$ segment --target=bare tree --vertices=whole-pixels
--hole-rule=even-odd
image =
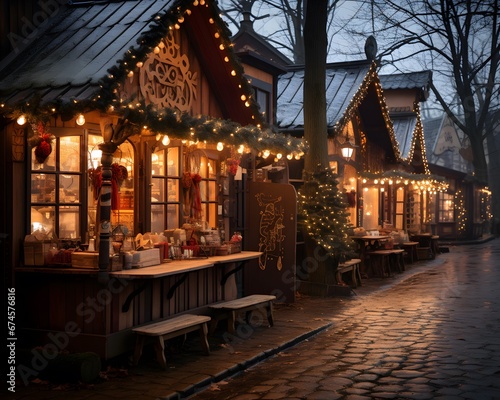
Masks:
[[[327,138],[326,95],[326,68],[327,40],[326,31],[327,17],[325,13],[327,6],[327,0],[315,0],[307,2],[307,17],[304,32],[305,55],[304,86],[304,137],[311,148],[305,155],[304,169],[310,172],[315,170],[318,165],[324,168],[328,167]]]
[[[500,13],[498,0],[372,0],[373,15],[365,14],[365,23],[353,24],[347,32],[352,37],[364,35],[368,19],[377,21],[377,38],[384,38],[379,43],[378,60],[383,67],[390,65],[394,68],[405,71],[418,67],[432,70],[434,78],[432,90],[440,106],[469,139],[473,155],[473,163],[475,175],[480,182],[488,183],[487,163],[484,150],[485,137],[492,133],[491,129],[486,129],[489,116],[499,105],[500,75]]]
[[[251,13],[252,19],[256,21],[261,20],[265,26],[272,26],[272,28],[259,30],[267,41],[285,54],[292,58],[295,64],[305,64],[305,49],[304,40],[305,8],[307,5],[307,0],[221,0],[219,5],[226,18],[238,29],[242,18],[242,14],[247,13]],[[327,18],[326,29],[329,37],[333,37],[339,28],[334,23],[334,17],[337,6],[343,2],[339,0],[327,0],[326,14]],[[327,44],[327,54],[331,51],[332,41]],[[267,35],[265,31],[269,32]]]

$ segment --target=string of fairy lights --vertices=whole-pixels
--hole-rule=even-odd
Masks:
[[[275,154],[278,159],[285,156],[289,159],[302,157],[307,149],[307,143],[302,139],[283,134],[263,125],[258,104],[253,97],[250,83],[244,76],[243,68],[232,50],[232,44],[229,40],[230,32],[220,17],[212,1],[196,0],[190,3],[186,2],[154,17],[154,23],[148,31],[143,33],[138,41],[139,46],[129,48],[117,64],[108,70],[108,74],[100,80],[98,89],[91,98],[79,100],[75,99],[65,102],[59,99],[44,103],[39,95],[11,106],[0,104],[0,108],[20,124],[24,123],[37,124],[41,121],[45,123],[53,116],[65,114],[74,116],[81,125],[85,123],[84,113],[95,110],[121,117],[126,116],[127,134],[166,135],[173,138],[195,142],[222,143],[226,146],[243,146],[263,154]],[[230,66],[229,79],[240,79],[237,83],[241,91],[239,100],[250,109],[255,124],[243,126],[233,121],[200,115],[196,116],[170,108],[159,109],[138,99],[121,99],[119,94],[126,78],[131,78],[138,72],[151,52],[157,52],[163,38],[174,30],[179,30],[181,26],[192,13],[192,7],[213,7],[213,12],[207,13],[209,25],[213,27],[213,35],[219,42],[219,46],[224,62]]]
[[[468,220],[467,215],[465,208],[465,197],[461,188],[455,194],[454,198],[454,202],[455,210],[457,210],[456,219],[458,235],[460,236],[465,234],[466,231],[467,221]]]
[[[349,236],[349,230],[348,215],[346,205],[343,194],[339,191],[338,186],[337,175],[329,168],[323,169],[319,168],[312,173],[304,172],[304,184],[299,188],[297,197],[298,203],[298,222],[304,228],[304,232],[312,238],[329,256],[334,257],[352,251],[352,241]]]
[[[416,174],[403,171],[392,170],[379,173],[361,172],[358,179],[361,181],[363,187],[373,186],[383,188],[387,185],[390,187],[406,187],[415,190],[425,191],[432,194],[436,194],[438,192],[444,192],[448,189],[449,185],[444,178],[428,174]]]
[[[392,121],[390,118],[389,111],[383,95],[383,91],[376,69],[376,63],[373,61],[368,72],[364,78],[358,90],[349,103],[343,116],[335,124],[333,128],[334,136],[341,136],[348,122],[353,119],[357,109],[362,101],[367,95],[369,89],[372,84],[374,85],[384,121],[386,126],[395,155],[396,161],[400,161],[401,157],[398,142],[395,135]],[[361,139],[361,150],[364,151],[367,142]]]

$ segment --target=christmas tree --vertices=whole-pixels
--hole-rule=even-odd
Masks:
[[[304,183],[298,192],[298,221],[303,233],[309,237],[324,250],[325,254],[337,261],[352,252],[352,241],[349,237],[349,231],[347,207],[343,193],[339,193],[337,175],[328,168],[324,168],[311,173],[304,172]]]

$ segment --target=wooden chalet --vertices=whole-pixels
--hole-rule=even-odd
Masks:
[[[472,154],[467,138],[444,113],[441,117],[425,119],[423,123],[425,134],[426,150],[430,170],[434,173],[445,177],[449,188],[433,197],[429,207],[429,227],[433,233],[447,240],[476,240],[489,233],[491,229],[490,224],[492,216],[491,209],[491,193],[487,186],[475,179],[473,175]]]
[[[106,360],[131,349],[132,329],[140,325],[195,310],[201,313],[212,303],[242,296],[241,270],[248,259],[260,259],[255,271],[263,270],[276,249],[275,263],[293,265],[293,259],[283,259],[284,249],[271,248],[270,230],[258,237],[260,212],[264,208],[266,226],[283,218],[293,219],[294,203],[289,216],[259,188],[247,188],[243,182],[254,178],[255,157],[263,153],[284,156],[303,153],[302,142],[269,129],[253,89],[232,49],[228,33],[214,1],[144,1],[74,2],[61,5],[28,45],[5,56],[0,65],[0,127],[5,158],[2,182],[4,193],[2,249],[6,249],[8,281],[17,289],[17,315],[16,324],[21,346],[50,344],[50,337],[72,330],[73,334],[64,351],[94,351]],[[197,248],[199,258],[177,260],[192,256]],[[258,224],[249,230],[248,220]],[[256,272],[247,279],[260,279]]]
[[[390,111],[397,106],[388,107],[383,89],[374,64],[368,61],[357,61],[327,65],[327,114],[329,134],[329,150],[331,165],[337,171],[342,189],[348,194],[352,226],[371,230],[386,226],[401,230],[420,230],[422,211],[421,206],[411,209],[407,206],[414,195],[409,193],[420,193],[420,186],[427,185],[431,187],[439,184],[431,179],[425,157],[423,134],[418,110],[415,106],[415,90],[411,91],[410,104],[402,98],[393,97],[393,101],[406,111],[397,113]],[[279,78],[278,109],[277,119],[278,125],[283,131],[300,136],[303,129],[303,111],[302,90],[304,69],[295,66]],[[297,167],[290,165],[290,180],[301,185],[301,161]],[[341,155],[341,148],[347,141],[354,145],[354,152],[348,160]]]

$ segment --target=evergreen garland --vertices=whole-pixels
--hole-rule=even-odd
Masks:
[[[352,241],[349,237],[348,214],[346,211],[346,204],[343,195],[339,193],[337,175],[327,168],[323,169],[319,168],[313,173],[304,172],[304,183],[298,192],[298,222],[307,236],[308,235],[320,246],[324,249],[327,254],[333,257],[346,254],[352,252]]]
[[[117,115],[124,126],[124,134],[121,141],[132,135],[140,135],[144,133],[144,126],[151,133],[167,134],[172,138],[213,143],[222,142],[229,145],[238,145],[243,144],[256,151],[268,150],[275,153],[284,153],[290,156],[301,157],[308,147],[302,139],[283,134],[270,126],[263,127],[263,121],[258,104],[252,94],[252,87],[245,76],[243,67],[234,53],[230,39],[230,32],[221,17],[216,2],[202,0],[191,2],[177,0],[169,9],[154,16],[148,30],[142,33],[137,42],[137,46],[131,46],[108,72],[97,84],[90,84],[95,90],[93,95],[85,99],[61,98],[46,102],[42,98],[41,91],[28,99],[24,99],[13,105],[0,104],[0,113],[6,113],[9,118],[16,119],[23,114],[30,123],[47,122],[52,117],[59,114],[69,120],[78,114],[97,110],[105,113]],[[158,110],[132,98],[124,101],[117,94],[128,74],[138,70],[137,63],[145,61],[156,45],[173,29],[179,29],[180,21],[190,16],[192,6],[212,7],[210,14],[220,34],[221,43],[225,48],[231,67],[239,78],[239,84],[248,99],[248,106],[256,118],[255,125],[242,126],[233,121],[203,116],[194,116],[172,109]]]

